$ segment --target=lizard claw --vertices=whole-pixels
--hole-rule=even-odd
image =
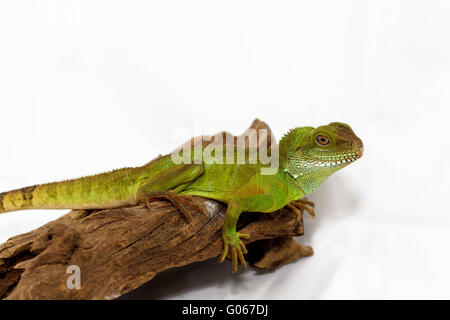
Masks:
[[[296,214],[298,215],[296,216],[301,216],[305,210],[310,214],[313,219],[315,216],[315,212],[314,210],[315,204],[306,198],[296,200],[292,201],[285,206],[288,208]]]
[[[222,263],[228,255],[231,249],[232,271],[233,273],[237,272],[238,263],[238,259],[241,264],[245,267],[247,267],[247,264],[243,255],[248,253],[248,252],[243,241],[239,238],[250,238],[249,234],[234,232],[223,236],[224,244],[224,250],[219,262]]]

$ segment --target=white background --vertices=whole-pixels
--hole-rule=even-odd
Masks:
[[[217,259],[164,273],[127,297],[138,298],[233,298],[237,299],[414,298],[450,298],[449,126],[450,86],[450,1],[211,1],[0,1],[0,190],[5,191],[29,185],[92,174],[120,167],[142,165],[159,154],[168,153],[189,137],[226,130],[238,135],[257,117],[267,122],[278,138],[291,127],[316,126],[339,120],[350,124],[365,143],[365,153],[362,159],[329,178],[311,197],[317,204],[317,219],[305,218],[305,234],[299,241],[314,248],[315,254],[271,273],[260,273],[250,268],[232,276],[230,263],[218,264]],[[46,210],[8,213],[0,217],[0,241],[35,228],[67,212]]]

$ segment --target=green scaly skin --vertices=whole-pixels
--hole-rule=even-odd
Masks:
[[[223,261],[230,251],[232,259],[233,273],[237,270],[238,259],[245,266],[244,255],[247,251],[241,239],[250,235],[236,232],[237,221],[242,212],[273,212],[311,193],[333,173],[351,163],[362,156],[363,148],[362,141],[355,135],[350,127],[343,123],[334,122],[317,128],[305,127],[294,128],[282,138],[279,144],[279,159],[280,169],[274,175],[261,175],[262,164],[218,164],[214,163],[188,164],[174,164],[170,155],[160,157],[141,167],[133,168],[125,168],[97,175],[71,180],[33,186],[7,192],[0,194],[0,213],[28,209],[87,209],[110,208],[136,204],[161,192],[171,191],[184,196],[199,196],[224,202],[228,205],[222,233],[224,242],[224,251],[220,260]]]

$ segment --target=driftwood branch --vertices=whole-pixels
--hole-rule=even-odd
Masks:
[[[146,205],[93,211],[87,210],[75,210],[31,232],[14,237],[0,246],[0,299],[113,299],[133,290],[153,278],[156,274],[165,270],[220,256],[223,247],[221,232],[226,208],[224,204],[200,197],[194,197],[189,200],[203,208],[205,212],[194,212],[192,221],[187,222],[182,213],[168,201],[156,201]],[[271,271],[278,266],[312,254],[312,249],[298,244],[292,237],[303,235],[303,222],[302,215],[297,215],[284,207],[278,212],[269,214],[255,213],[244,213],[240,219],[238,229],[251,235],[248,244],[249,253],[247,258],[251,266]],[[67,273],[69,266],[78,266],[81,273],[81,289],[69,289],[67,281],[71,274]],[[252,127],[266,125],[261,122],[255,121]]]

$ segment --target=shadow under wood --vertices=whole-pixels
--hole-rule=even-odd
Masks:
[[[220,291],[228,283],[232,283],[234,288],[238,288],[242,283],[242,277],[245,273],[250,272],[258,274],[271,273],[275,269],[268,269],[273,266],[266,263],[266,269],[258,269],[255,264],[263,265],[265,255],[267,261],[270,257],[266,254],[270,250],[275,250],[275,254],[279,255],[283,258],[271,261],[278,263],[277,267],[290,262],[301,257],[285,251],[273,248],[269,249],[272,241],[279,243],[289,239],[281,238],[276,238],[269,240],[262,240],[246,245],[249,249],[249,253],[247,257],[249,264],[257,268],[239,268],[237,273],[233,275],[230,271],[232,262],[218,263],[218,258],[213,258],[201,263],[196,263],[173,269],[167,270],[157,275],[150,281],[144,284],[140,287],[120,297],[119,300],[152,299],[171,299],[175,297],[183,297],[183,295],[198,291],[204,288],[214,288]],[[301,256],[307,256],[312,254],[312,248],[300,245],[301,249],[295,252],[301,253]],[[190,296],[194,299],[204,299],[205,296]]]

